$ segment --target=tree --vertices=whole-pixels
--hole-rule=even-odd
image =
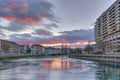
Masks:
[[[84,50],[85,52],[89,53],[93,53],[93,47],[89,45],[87,45]]]
[[[75,54],[81,54],[82,52],[83,51],[79,48],[76,48],[74,51]]]
[[[27,46],[27,50],[26,51],[27,53],[31,53],[31,50],[29,46]]]

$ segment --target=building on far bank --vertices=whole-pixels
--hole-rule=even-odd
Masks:
[[[117,2],[113,2],[115,3],[111,5],[107,10],[103,12],[101,16],[96,20],[95,27],[95,35],[96,45],[94,45],[94,53],[98,53],[109,54],[120,54],[120,0],[115,1]]]
[[[14,42],[10,42],[10,53],[18,53],[19,55],[20,51],[20,45],[19,45]]]
[[[39,44],[33,44],[31,47],[31,48],[33,52],[33,54],[44,54],[45,52],[45,47]]]
[[[25,53],[25,45],[20,45],[20,53]]]
[[[21,55],[19,54],[44,54],[45,52],[45,47],[39,44],[35,44],[29,45],[25,44],[27,45],[21,45],[11,41],[5,40],[1,40],[0,38],[0,53],[9,54],[13,53]]]
[[[51,47],[47,47],[45,50],[45,54],[62,54],[62,49],[58,48]]]
[[[5,40],[1,40],[0,38],[0,52],[3,53],[20,53],[20,46],[14,42],[9,41]]]

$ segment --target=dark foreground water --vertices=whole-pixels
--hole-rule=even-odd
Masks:
[[[22,59],[1,61],[0,64],[0,80],[120,80],[120,67],[115,65],[116,64],[111,65],[104,63],[104,64],[101,62],[95,62],[82,60],[69,58],[64,57],[62,58],[41,58],[43,59],[35,58],[31,58],[27,59],[27,58]]]

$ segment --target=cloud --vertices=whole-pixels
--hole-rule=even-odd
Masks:
[[[0,37],[1,39],[5,39],[6,35],[4,34],[3,33],[0,29]]]
[[[38,29],[32,34],[35,35],[40,35],[38,36],[33,36],[29,34],[20,34],[22,35],[18,34],[17,34],[10,36],[10,40],[24,42],[29,41],[43,43],[49,43],[53,42],[51,43],[57,42],[55,43],[60,42],[66,42],[64,43],[69,42],[71,43],[78,42],[81,40],[85,40],[94,41],[94,29],[90,29],[86,30],[85,29],[77,30],[69,31],[59,32],[62,34],[59,36],[55,36],[52,34],[53,33],[49,31],[44,29]]]
[[[68,40],[74,41],[79,40],[89,40],[94,41],[94,29],[82,29],[78,30],[68,31],[60,32],[62,35],[58,37],[64,38]]]
[[[53,12],[52,9],[53,5],[47,1],[45,0],[0,0],[0,17],[6,19],[10,21],[14,21],[26,24],[35,25],[35,24],[39,24],[43,23],[43,19],[47,19],[51,21],[56,21],[56,17],[55,17]]]
[[[33,37],[29,34],[25,33],[23,34],[14,34],[9,36],[10,40],[13,41],[31,41],[31,37]]]
[[[0,28],[6,30],[14,32],[17,32],[22,31],[28,28],[26,25],[20,23],[12,22],[11,23],[10,22],[8,26],[0,26]]]
[[[54,28],[58,28],[59,27],[56,23],[53,23],[49,24],[43,24],[43,26],[50,30]]]
[[[46,29],[36,29],[34,33],[32,34],[36,34],[40,36],[40,37],[44,37],[49,36],[47,37],[52,36],[53,36],[53,33],[49,31]]]
[[[32,36],[29,34],[26,33],[22,34],[14,34],[9,36],[12,37],[16,37],[14,36],[19,37],[30,38]]]

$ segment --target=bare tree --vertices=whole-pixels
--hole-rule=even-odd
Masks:
[[[89,45],[87,45],[84,50],[85,52],[89,53],[93,53],[93,47]]]

